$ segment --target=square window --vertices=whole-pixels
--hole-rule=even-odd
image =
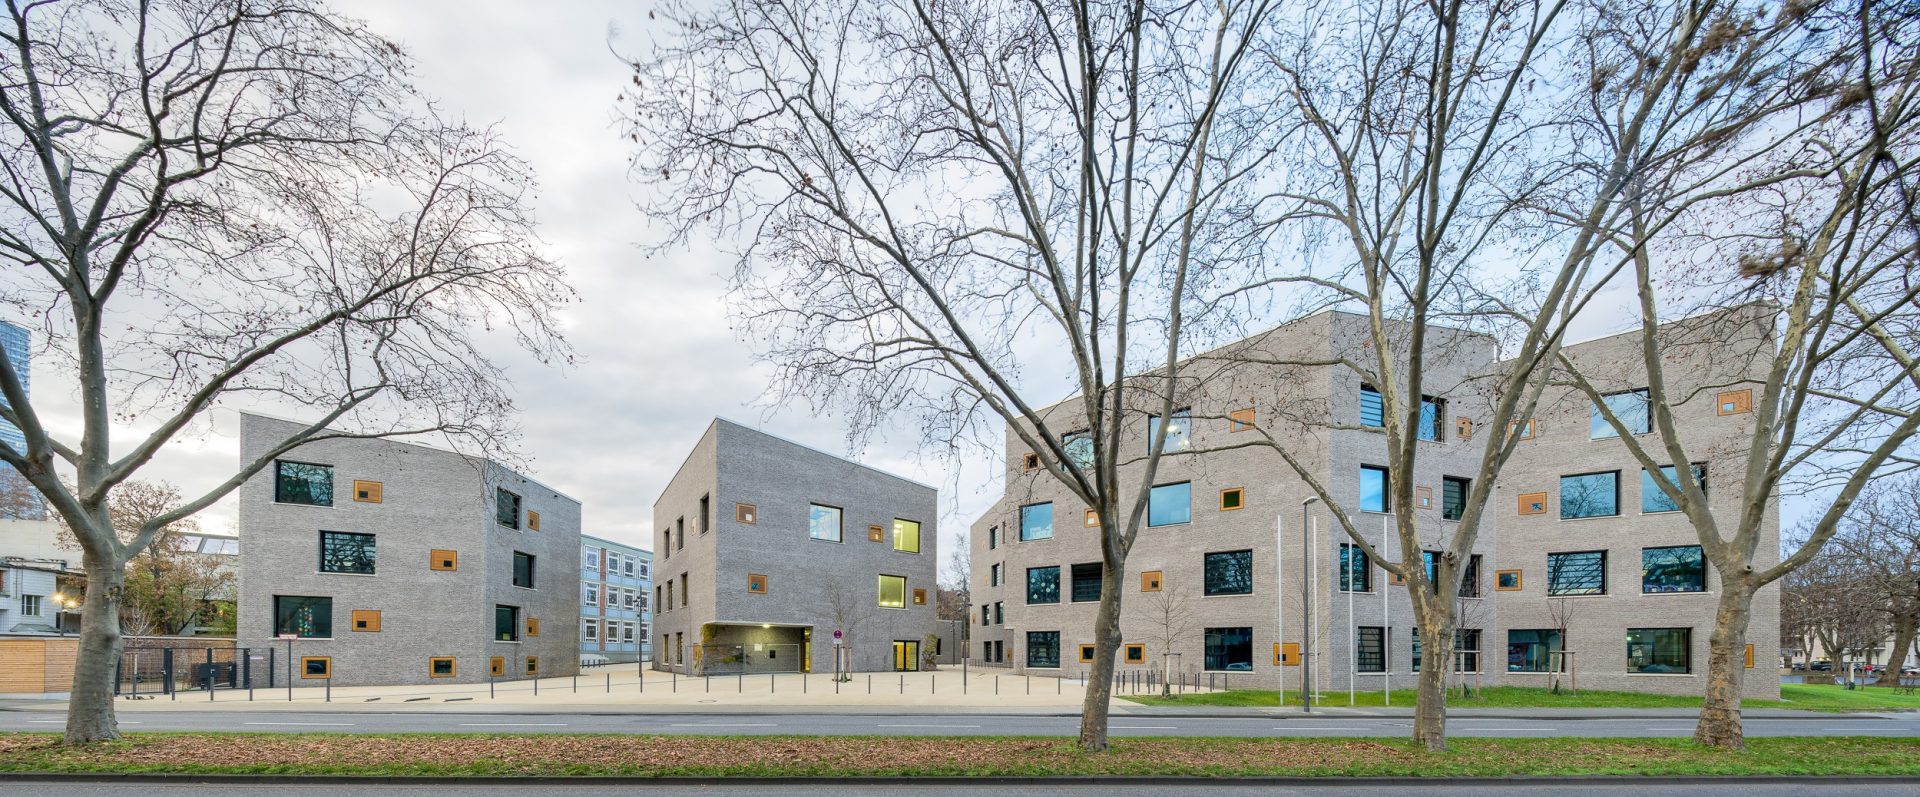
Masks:
[[[1464,478],[1447,476],[1442,479],[1442,520],[1459,521],[1463,515],[1467,498],[1471,491],[1471,480]]]
[[[1752,391],[1750,388],[1733,391],[1720,392],[1717,397],[1717,414],[1723,416],[1751,412]]]
[[[331,664],[330,657],[320,656],[311,656],[301,658],[301,671],[303,679],[330,679],[331,673]]]
[[[275,635],[292,634],[302,638],[331,638],[331,597],[326,597],[274,595]]]
[[[537,656],[527,656],[525,659],[525,671],[527,675],[538,675],[539,671],[539,660]]]
[[[541,531],[540,515],[538,511],[529,510],[526,512],[528,529],[532,531]]]
[[[516,529],[520,528],[521,497],[517,494],[502,488],[496,488],[496,524],[509,528]]]
[[[352,610],[351,615],[352,630],[358,632],[379,632],[381,628],[381,613],[377,610]]]
[[[1082,470],[1090,469],[1094,466],[1095,458],[1094,439],[1088,431],[1082,430],[1068,433],[1062,436],[1062,445],[1067,461]]]
[[[1100,600],[1102,587],[1103,571],[1103,564],[1099,562],[1073,564],[1070,573],[1070,594],[1072,602],[1094,602]]]
[[[1154,527],[1189,523],[1191,516],[1191,485],[1189,481],[1172,484],[1153,486],[1149,496],[1149,526]]]
[[[1562,520],[1613,516],[1619,515],[1619,471],[1602,472],[1573,475],[1560,477],[1559,515]]]
[[[1058,631],[1029,631],[1027,635],[1027,668],[1060,668],[1059,646],[1060,642]]]
[[[1232,511],[1240,509],[1244,506],[1244,489],[1235,487],[1221,490],[1219,500],[1219,510],[1224,511]]]
[[[883,527],[876,525],[870,525],[868,529],[868,538],[870,542],[879,543],[884,543],[885,539],[885,533]]]
[[[1256,410],[1252,407],[1231,411],[1228,416],[1230,425],[1230,432],[1240,432],[1255,429]]]
[[[1643,548],[1643,593],[1653,594],[1705,592],[1707,574],[1702,546],[1697,545]]]
[[[495,656],[490,658],[489,665],[489,669],[490,675],[498,677],[505,676],[504,657]]]
[[[1021,519],[1020,540],[1025,541],[1051,539],[1053,532],[1052,523],[1053,517],[1052,504],[1048,502],[1023,506],[1020,511]]]
[[[1141,592],[1157,592],[1161,591],[1162,571],[1154,570],[1156,571],[1146,571],[1141,574]]]
[[[1667,495],[1658,484],[1651,471],[1643,469],[1641,481],[1641,513],[1675,512],[1680,510],[1679,504]],[[1693,476],[1703,493],[1707,490],[1706,465],[1695,464],[1692,469]],[[1679,482],[1676,467],[1669,465],[1660,467],[1661,475],[1665,477],[1666,481],[1676,487],[1684,487]]]
[[[909,553],[920,553],[920,536],[921,524],[916,521],[901,519],[894,519],[894,535],[893,546],[894,550]]]
[[[1547,494],[1543,492],[1522,493],[1518,497],[1518,514],[1523,515],[1541,515],[1546,513]]]
[[[517,587],[532,589],[535,585],[535,565],[536,557],[532,554],[516,551],[513,554],[513,567],[512,584]]]
[[[1029,452],[1023,456],[1023,470],[1031,472],[1040,469],[1040,460],[1038,454]]]
[[[519,607],[504,605],[496,605],[494,640],[499,641],[519,641]]]
[[[1559,654],[1564,648],[1563,633],[1555,629],[1513,629],[1508,631],[1507,672],[1534,672],[1539,673],[1561,671],[1567,664]]]
[[[1602,397],[1606,410],[1612,413],[1631,434],[1647,434],[1650,430],[1650,402],[1648,389],[1638,389],[1605,395]],[[1619,431],[1602,411],[1602,404],[1596,403],[1590,408],[1590,439],[1614,438],[1619,436]]]
[[[1431,487],[1423,486],[1418,486],[1415,490],[1415,499],[1417,508],[1427,509],[1432,508],[1433,492]]]
[[[527,636],[532,637],[538,637],[540,633],[540,622],[538,618],[530,617],[526,619],[526,626]]]
[[[1209,596],[1230,595],[1246,595],[1252,593],[1253,558],[1251,550],[1205,553],[1203,594]]]
[[[756,523],[755,519],[757,511],[756,505],[740,503],[736,505],[736,522],[750,525]]]
[[[333,505],[333,466],[329,465],[282,460],[277,460],[275,464],[275,502],[279,503],[329,507]]]
[[[1251,627],[1204,628],[1204,669],[1208,671],[1251,671],[1253,663]]]
[[[376,561],[375,550],[375,534],[329,531],[319,531],[320,544],[318,571],[323,573],[374,574]]]
[[[809,510],[809,535],[810,539],[834,542],[843,542],[842,511],[839,507],[816,504],[811,504]]]
[[[1385,513],[1391,508],[1388,486],[1389,482],[1389,469],[1381,466],[1361,465],[1359,473],[1359,484],[1360,506],[1362,511]]]
[[[1060,566],[1055,566],[1027,568],[1027,583],[1026,604],[1056,604],[1060,602]]]
[[[457,551],[442,549],[435,549],[430,551],[430,570],[453,571],[457,570]]]
[[[904,609],[906,605],[906,577],[891,575],[879,575],[878,580],[878,605],[883,608]]]
[[[429,674],[431,678],[450,678],[457,676],[457,666],[455,657],[431,657],[429,661]]]
[[[1627,632],[1627,673],[1672,674],[1686,674],[1691,672],[1691,628],[1629,628]]]
[[[1095,645],[1091,644],[1083,644],[1079,646],[1081,663],[1092,663],[1095,659],[1097,649]]]
[[[1470,440],[1473,433],[1474,423],[1472,419],[1464,417],[1458,417],[1455,422],[1456,434],[1457,438],[1464,441]]]
[[[768,590],[767,581],[767,577],[763,574],[756,574],[750,573],[747,577],[747,591],[752,594],[767,594]]]
[[[915,588],[913,591],[913,605],[918,606],[926,606],[927,594],[925,588]]]
[[[1514,438],[1520,440],[1530,440],[1535,437],[1537,430],[1537,421],[1531,418],[1510,421],[1509,428],[1509,434]]]
[[[1083,521],[1083,526],[1089,528],[1094,528],[1100,526],[1098,515],[1095,509],[1089,508],[1084,510]]]
[[[1171,420],[1165,424],[1165,441],[1163,453],[1172,453],[1186,451],[1191,448],[1191,423],[1190,410],[1181,409],[1173,412],[1170,416]],[[1162,419],[1158,416],[1149,416],[1148,435],[1149,454],[1161,435]]]
[[[1583,551],[1585,552],[1548,553],[1548,585],[1547,592],[1549,596],[1602,595],[1606,593],[1606,551]]]
[[[1145,646],[1142,644],[1128,644],[1124,646],[1124,656],[1125,663],[1132,664],[1140,664],[1145,662]]]
[[[355,502],[378,503],[383,503],[383,486],[381,482],[374,481],[354,480],[353,485]]]

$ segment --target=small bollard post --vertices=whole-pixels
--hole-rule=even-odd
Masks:
[[[577,673],[571,677],[571,691],[577,694],[578,690],[578,686]]]
[[[489,679],[489,695],[490,699],[494,699],[496,696],[495,684],[496,682],[494,677],[490,672]]]
[[[677,694],[677,670],[670,671],[672,678],[672,692]]]
[[[1029,695],[1031,694],[1031,675],[1028,673],[1025,677],[1025,693]]]
[[[770,694],[773,694],[777,692],[775,677],[774,673],[769,673],[769,684]]]
[[[325,702],[331,703],[331,676],[329,674],[325,681]]]
[[[904,695],[904,675],[903,673],[899,675],[899,682],[898,693]]]
[[[532,681],[533,685],[533,695],[537,696],[539,692],[539,683],[540,679],[536,676]]]
[[[711,675],[706,673],[703,677],[706,692],[711,694]]]
[[[999,695],[999,687],[1000,677],[997,673],[994,677],[994,693],[996,696]]]
[[[741,668],[737,673],[736,685],[737,687],[737,693],[744,693],[744,677],[745,663],[743,660]]]
[[[1060,694],[1062,689],[1061,684],[1062,678],[1056,678],[1056,694]]]
[[[606,693],[610,694],[611,690],[611,674],[609,671],[606,675]]]
[[[872,694],[872,674],[868,672],[867,685],[867,690],[868,694]]]

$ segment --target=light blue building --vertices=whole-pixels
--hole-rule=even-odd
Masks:
[[[29,352],[31,337],[28,329],[0,320],[0,356],[4,356],[18,376],[23,390],[30,387],[30,361]],[[15,519],[38,520],[45,517],[44,505],[38,501],[38,493],[26,488],[32,498],[31,505],[24,507],[12,506],[12,501],[0,507],[0,516]],[[12,424],[0,419],[0,440],[17,452],[25,452],[25,436]],[[10,466],[0,462],[0,479],[9,480],[21,478]],[[0,395],[0,406],[6,405],[5,397]]]
[[[583,656],[603,656],[610,662],[631,662],[650,658],[652,552],[608,540],[582,535],[580,650]]]

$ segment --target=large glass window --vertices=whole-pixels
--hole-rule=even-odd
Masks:
[[[1387,467],[1364,465],[1360,467],[1359,480],[1360,507],[1362,511],[1379,512],[1387,512],[1390,508],[1388,488],[1389,472]]]
[[[1381,394],[1371,386],[1361,385],[1359,396],[1359,415],[1360,425],[1377,428],[1384,427],[1384,403]]]
[[[1469,556],[1467,565],[1458,592],[1458,596],[1476,598],[1481,596],[1480,585],[1481,555],[1475,554]]]
[[[1219,628],[1206,628],[1204,632],[1204,668],[1209,671],[1251,671],[1253,662],[1252,627],[1223,627]]]
[[[1641,481],[1641,512],[1646,513],[1672,512],[1680,510],[1679,504],[1661,490],[1651,472],[1643,469]],[[1707,490],[1706,471],[1704,465],[1694,465],[1693,474],[1703,493]],[[1680,486],[1675,467],[1670,465],[1659,468],[1666,479],[1676,487]]]
[[[836,542],[842,542],[842,509],[835,507],[810,503],[809,516],[809,535],[811,539]]]
[[[1069,462],[1081,469],[1093,468],[1095,457],[1094,441],[1090,432],[1082,430],[1068,433],[1062,437],[1062,444]]]
[[[1619,471],[1604,472],[1564,476],[1560,476],[1560,519],[1570,519],[1619,515]]]
[[[275,501],[281,503],[322,506],[333,506],[333,467],[328,465],[279,460],[276,462]]]
[[[1027,604],[1056,604],[1060,602],[1060,567],[1056,566],[1027,568]]]
[[[1370,560],[1362,547],[1349,543],[1340,543],[1340,590],[1352,592],[1371,592],[1371,569]]]
[[[1555,629],[1538,629],[1528,630],[1514,629],[1508,631],[1507,672],[1549,672],[1561,665],[1557,654],[1564,649],[1562,633]]]
[[[1627,672],[1632,673],[1654,673],[1683,674],[1690,673],[1690,650],[1691,628],[1629,628],[1627,634]]]
[[[375,535],[371,534],[330,531],[324,531],[320,533],[319,571],[325,573],[374,574],[376,565],[375,544]]]
[[[1170,422],[1166,424],[1166,436],[1164,452],[1171,453],[1190,450],[1191,444],[1190,433],[1191,425],[1190,410],[1182,409],[1172,413]],[[1162,419],[1158,416],[1150,416],[1148,433],[1149,450],[1159,435]]]
[[[515,587],[535,588],[535,555],[516,551],[513,554],[513,571],[512,582]]]
[[[1706,588],[1706,567],[1701,545],[1643,548],[1643,593],[1681,593],[1704,592]]]
[[[1605,595],[1606,551],[1548,553],[1548,596]]]
[[[1430,441],[1439,441],[1443,439],[1443,422],[1445,403],[1443,399],[1423,395],[1421,402],[1421,412],[1418,431],[1418,439]]]
[[[1602,398],[1606,406],[1632,434],[1644,434],[1650,432],[1649,392],[1643,389],[1605,395]],[[1618,437],[1618,431],[1602,412],[1600,405],[1594,404],[1590,411],[1590,439],[1598,439]]]
[[[1387,632],[1384,627],[1374,626],[1357,626],[1356,630],[1356,670],[1362,673],[1381,673],[1387,671]]]
[[[1028,631],[1027,636],[1027,667],[1032,668],[1056,668],[1060,667],[1059,648],[1060,633],[1056,631]]]
[[[1204,578],[1204,594],[1209,596],[1220,595],[1243,595],[1252,593],[1253,558],[1251,550],[1207,553],[1205,557]]]
[[[275,635],[291,634],[304,638],[331,638],[331,597],[287,596],[276,595],[273,599],[275,616]]]
[[[1458,521],[1463,516],[1465,504],[1471,487],[1471,479],[1447,476],[1442,478],[1442,516],[1443,520]]]
[[[915,521],[900,519],[894,519],[893,546],[896,551],[915,553],[920,553],[920,523]]]
[[[906,608],[906,577],[891,575],[878,575],[878,606],[885,608],[902,609]]]
[[[521,502],[521,496],[501,488],[496,488],[496,522],[500,525],[516,529],[520,528]]]
[[[1098,601],[1101,596],[1103,569],[1102,562],[1073,564],[1071,570],[1071,601],[1076,602]]]
[[[1053,536],[1053,506],[1050,502],[1021,506],[1021,519],[1020,540],[1025,541],[1049,539]]]
[[[494,636],[496,641],[517,641],[519,637],[519,607],[496,604]]]
[[[1151,488],[1149,499],[1149,526],[1160,526],[1190,523],[1191,505],[1191,482],[1183,482],[1173,484],[1159,485]]]

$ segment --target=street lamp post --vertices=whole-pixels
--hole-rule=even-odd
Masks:
[[[1309,509],[1311,505],[1319,501],[1318,495],[1309,497],[1302,502],[1303,524],[1303,554],[1302,558],[1303,570],[1302,587],[1303,591],[1302,664],[1302,693],[1303,713],[1311,713],[1313,685],[1313,673],[1312,669],[1314,629],[1312,618],[1314,596],[1313,591],[1315,555],[1314,536],[1314,527]]]

